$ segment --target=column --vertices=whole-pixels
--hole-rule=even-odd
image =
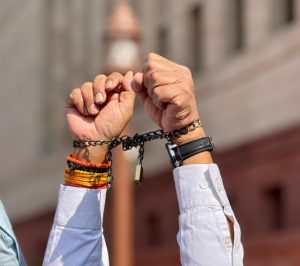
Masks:
[[[131,168],[130,164],[120,146],[113,154],[113,174],[114,178],[112,190],[113,195],[113,209],[112,222],[113,226],[112,259],[112,266],[133,266],[133,186],[131,174]]]
[[[204,69],[209,70],[223,63],[226,59],[232,50],[234,45],[235,39],[236,22],[235,9],[235,5],[234,1],[230,0],[212,0],[210,1],[205,1],[203,4],[203,50],[203,65]]]
[[[274,0],[245,0],[244,12],[245,16],[245,44],[247,48],[252,48],[258,45],[266,40],[272,30],[274,23]]]

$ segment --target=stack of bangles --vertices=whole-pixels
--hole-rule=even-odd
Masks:
[[[64,180],[65,185],[95,189],[109,188],[111,183],[110,168],[111,166],[108,164],[97,164],[85,162],[78,160],[74,158],[71,155],[67,157],[67,163],[65,171]]]

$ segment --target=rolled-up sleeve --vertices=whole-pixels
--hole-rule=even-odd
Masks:
[[[183,266],[239,266],[243,265],[243,247],[241,243],[240,231],[240,227],[235,217],[227,197],[219,170],[216,164],[197,164],[184,166],[174,169],[174,177],[180,212],[179,221],[179,230],[177,238],[180,249],[181,262]],[[227,218],[232,221],[234,228],[234,243],[232,243],[228,226]]]

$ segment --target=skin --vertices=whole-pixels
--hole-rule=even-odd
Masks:
[[[113,73],[108,76],[102,75],[98,75],[93,82],[86,82],[80,87],[73,89],[69,95],[66,110],[66,116],[68,128],[70,135],[73,140],[108,140],[120,136],[133,114],[133,110],[135,98],[135,92],[139,97],[146,112],[155,123],[161,128],[166,131],[171,131],[182,128],[190,124],[200,117],[197,108],[194,84],[190,70],[186,67],[175,63],[154,53],[150,53],[144,64],[142,72],[134,75],[129,71],[124,77],[119,73]],[[80,149],[75,149],[72,154],[75,158],[84,161],[98,163],[105,162],[105,156],[108,149],[104,146],[99,146]],[[183,165],[196,164],[209,164],[213,162],[210,152],[202,152],[191,157],[183,161]],[[173,141],[175,144],[182,144],[198,138],[206,136],[203,128],[199,128]],[[232,222],[228,220],[228,225],[233,241],[233,226]]]
[[[142,73],[138,73],[133,77],[132,72],[128,72],[124,77],[119,73],[114,73],[108,76],[102,75],[98,75],[93,82],[85,82],[81,87],[73,89],[69,96],[66,111],[67,122],[70,135],[72,139],[97,140],[108,140],[119,136],[132,116],[136,92],[143,104],[145,110],[154,122],[165,131],[172,131],[183,127],[190,124],[194,121],[199,118],[197,107],[193,80],[190,70],[186,67],[175,63],[154,53],[150,53],[144,64]],[[104,162],[107,147],[101,146],[73,150],[73,156],[78,159],[93,162]],[[191,157],[183,162],[183,164],[198,163],[212,163],[210,152],[204,152]],[[204,130],[200,128],[175,140],[174,143],[181,144],[197,138],[205,136]]]
[[[157,54],[150,53],[144,65],[142,73],[137,73],[134,77],[133,88],[143,104],[145,110],[154,122],[165,131],[171,131],[183,128],[199,118],[197,107],[194,84],[191,72],[187,67],[177,64]],[[212,163],[211,153],[207,152],[203,152],[193,156],[184,161],[182,165],[200,163],[207,164]],[[182,144],[198,138],[205,137],[204,129],[200,128],[172,141],[177,144]]]
[[[69,133],[73,140],[110,140],[120,135],[132,116],[135,98],[135,94],[131,87],[133,76],[132,72],[129,72],[124,76],[118,73],[114,73],[108,76],[102,75],[98,75],[93,82],[86,82],[79,88],[73,89],[68,98],[68,102],[66,108],[66,117]],[[91,147],[83,149],[75,149],[72,154],[77,159],[90,162],[101,163],[105,161],[105,155],[107,151],[106,145],[105,146]]]

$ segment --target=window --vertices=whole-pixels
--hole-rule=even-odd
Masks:
[[[148,228],[147,231],[148,236],[147,239],[148,245],[153,247],[161,244],[161,223],[159,215],[156,213],[153,212],[149,213],[146,220],[147,228]]]
[[[274,6],[275,10],[274,15],[274,28],[277,29],[281,27],[289,24],[293,22],[295,18],[294,10],[295,2],[294,0],[275,0],[275,2],[276,2]]]
[[[265,197],[267,205],[266,204],[267,208],[266,210],[268,213],[269,225],[271,230],[277,230],[283,228],[284,224],[283,201],[283,191],[281,187],[280,186],[276,186],[265,191]]]
[[[234,51],[238,51],[242,49],[244,46],[244,0],[234,0],[235,3],[234,8],[234,27],[235,35],[234,33],[235,39],[233,43],[233,49]]]

